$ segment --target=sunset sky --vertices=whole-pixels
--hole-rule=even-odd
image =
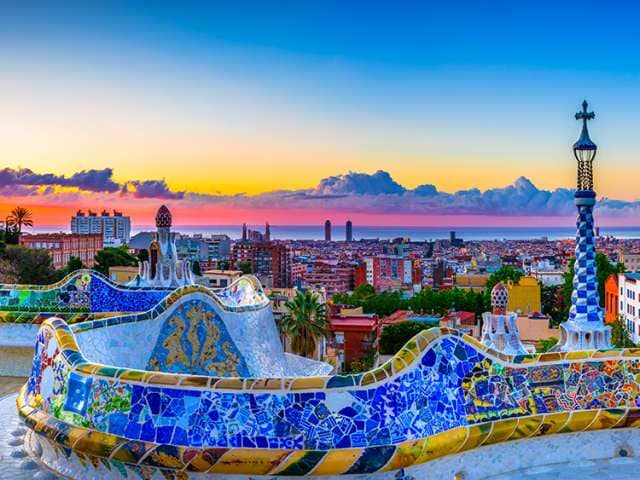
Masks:
[[[596,162],[596,190],[603,201],[599,214],[603,224],[639,225],[640,163],[636,155],[640,106],[639,7],[633,2],[476,2],[248,2],[236,1],[135,5],[125,2],[72,2],[66,6],[30,2],[2,5],[0,99],[0,217],[16,204],[32,207],[38,224],[66,224],[76,208],[120,208],[140,223],[148,223],[161,202],[171,206],[178,224],[237,224],[241,223],[316,224],[326,218],[372,225],[519,225],[527,223],[565,225],[573,213],[571,194],[576,174],[570,147],[580,132],[573,115],[585,97],[597,114],[589,129],[600,150]]]

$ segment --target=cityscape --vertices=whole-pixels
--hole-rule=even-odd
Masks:
[[[0,35],[10,67],[1,83],[9,94],[1,117],[9,127],[0,146],[0,447],[0,476],[17,480],[91,479],[112,480],[283,479],[478,480],[633,479],[640,468],[640,222],[634,135],[638,97],[634,4],[618,8],[586,2],[555,5],[468,4],[465,8],[414,2],[401,5],[323,4],[159,4],[137,8],[127,5],[7,6],[4,12],[12,28]]]

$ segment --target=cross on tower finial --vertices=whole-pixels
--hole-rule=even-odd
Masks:
[[[589,112],[587,111],[588,107],[588,103],[585,99],[582,103],[582,111],[579,112],[575,114],[576,121],[577,120],[583,120],[583,124],[586,125],[587,120],[591,120],[595,118],[595,113],[593,112]]]

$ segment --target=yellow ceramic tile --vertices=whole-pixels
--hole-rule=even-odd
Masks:
[[[565,356],[565,360],[577,360],[588,359],[593,352],[594,351],[583,350],[579,351],[567,352]]]
[[[536,433],[540,427],[544,418],[544,415],[536,415],[534,416],[526,417],[518,419],[518,424],[515,429],[513,434],[509,438],[509,440],[513,440],[530,437]]]
[[[601,410],[597,415],[593,421],[585,430],[611,429],[621,421],[626,415],[626,410],[620,409],[610,409],[608,410]]]
[[[322,377],[301,377],[293,379],[290,386],[290,390],[294,391],[301,390],[325,389],[325,379]]]
[[[364,450],[360,448],[355,449],[344,449],[330,450],[317,466],[310,472],[313,476],[328,475],[338,475],[347,471],[360,456]]]
[[[565,427],[562,428],[559,433],[573,432],[577,432],[585,430],[593,421],[598,413],[597,409],[590,411],[575,411],[571,413],[571,416]]]
[[[239,378],[220,378],[216,383],[214,388],[217,390],[221,389],[236,390],[243,390],[243,379]]]
[[[485,424],[474,425],[468,426],[468,434],[464,443],[460,449],[462,451],[473,449],[477,447],[483,443],[486,438],[490,433],[491,429],[491,423],[483,423]],[[429,450],[429,445],[427,445],[426,450]]]
[[[294,465],[304,458],[308,451],[302,450],[298,451],[294,451],[289,454],[274,470],[270,472],[270,475],[277,475],[291,466]]]
[[[491,431],[483,443],[483,445],[498,443],[505,441],[513,434],[516,428],[518,423],[518,419],[507,419],[493,422],[493,427]]]
[[[389,462],[381,471],[391,471],[396,470],[410,466],[417,462],[420,457],[427,442],[427,439],[420,439],[400,443],[397,447],[392,458]]]
[[[547,414],[545,415],[539,430],[537,433],[543,435],[556,433],[562,430],[569,420],[570,416],[570,412],[563,412],[561,413]]]
[[[227,474],[232,475],[236,474],[249,475],[266,475],[280,464],[289,455],[290,451],[286,450],[264,449],[233,449],[224,454],[208,472],[214,474]]]
[[[431,436],[426,439],[426,444],[421,454],[416,463],[423,463],[447,455],[460,451],[466,442],[468,433],[468,427],[460,427]]]

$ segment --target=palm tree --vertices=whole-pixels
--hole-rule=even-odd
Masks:
[[[6,221],[8,227],[9,225],[16,228],[19,235],[22,231],[22,227],[33,227],[34,224],[31,211],[28,209],[23,207],[17,206],[11,212]]]
[[[327,328],[328,324],[325,307],[319,300],[319,296],[310,290],[306,290],[298,293],[293,299],[287,301],[285,305],[287,312],[282,318],[278,325],[281,332],[291,338],[291,347],[294,353],[311,358],[316,350],[317,340],[327,336],[328,332]]]

